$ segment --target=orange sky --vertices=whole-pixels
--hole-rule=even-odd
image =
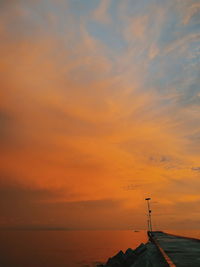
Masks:
[[[0,122],[1,166],[0,195],[1,201],[0,226],[37,226],[66,227],[72,229],[144,229],[146,225],[146,204],[143,198],[152,196],[154,226],[160,229],[181,227],[199,228],[200,180],[200,125],[199,56],[200,52],[199,39],[200,6],[198,1],[172,1],[144,0],[137,3],[130,1],[80,1],[26,1],[18,0],[11,3],[2,0],[0,11],[1,18],[0,23],[0,77],[1,87]]]

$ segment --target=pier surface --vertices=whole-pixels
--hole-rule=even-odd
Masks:
[[[150,238],[152,242],[154,242],[161,252],[165,258],[168,263],[169,267],[200,267],[200,240],[198,239],[183,237],[170,234],[162,232],[151,232],[153,233],[149,233]]]

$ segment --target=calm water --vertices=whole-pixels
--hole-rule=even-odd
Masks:
[[[135,232],[131,231],[0,231],[0,266],[3,267],[57,267],[61,266],[70,267],[91,267],[95,266],[97,262],[104,262],[111,256],[121,250],[125,251],[129,247],[134,248],[142,242],[147,242],[146,231]],[[200,238],[200,230],[175,230],[167,230],[167,232],[182,235]]]
[[[120,250],[125,250],[129,247],[135,248],[137,246],[142,242],[146,242],[147,240],[146,232],[143,231],[136,233],[132,231],[0,231],[0,266],[3,267],[57,267],[61,266],[70,267],[88,267],[95,266],[97,262],[105,262],[107,258],[115,254]]]

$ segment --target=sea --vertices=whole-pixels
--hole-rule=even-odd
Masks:
[[[0,230],[0,266],[3,267],[95,267],[97,264],[106,262],[109,257],[112,256],[121,250],[125,252],[127,248],[136,248],[140,243],[144,243],[148,241],[146,231],[120,230],[110,231],[64,231],[58,230],[54,231],[40,230],[23,230],[25,231],[17,230]],[[166,232],[190,237],[200,238],[200,230],[165,230]]]

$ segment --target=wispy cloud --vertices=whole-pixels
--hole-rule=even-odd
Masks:
[[[114,225],[114,218],[118,218],[117,209],[125,216],[124,225],[129,224],[132,218],[127,213],[134,209],[138,214],[137,222],[143,224],[143,209],[144,196],[151,194],[156,201],[169,205],[169,213],[175,203],[185,196],[186,202],[197,195],[195,190],[199,185],[198,179],[199,153],[199,54],[199,38],[198,17],[199,9],[197,1],[168,1],[164,2],[143,0],[138,2],[128,1],[103,1],[97,2],[83,1],[48,1],[13,1],[12,5],[6,1],[1,1],[0,43],[1,69],[0,139],[3,149],[1,155],[2,173],[10,173],[9,177],[2,179],[18,185],[15,189],[9,188],[10,193],[2,195],[7,199],[7,203],[21,194],[26,198],[37,200],[47,199],[58,205],[60,214],[64,209],[70,211],[76,206],[80,215],[74,214],[74,218],[80,217],[86,228],[97,222],[94,218],[98,214],[107,214],[106,206],[116,214],[107,224]],[[84,204],[93,218],[90,223],[85,219],[82,208]],[[45,219],[40,211],[37,216],[44,223]],[[12,213],[12,207],[8,204],[7,216]],[[42,211],[49,210],[43,200]],[[58,222],[62,224],[62,216],[58,215]],[[30,221],[33,207],[30,203]],[[170,194],[173,203],[167,202]],[[36,216],[33,210],[32,217]],[[6,191],[2,184],[2,190]]]
[[[110,22],[111,20],[111,18],[109,14],[109,9],[111,2],[110,0],[102,0],[101,2],[100,0],[98,7],[93,11],[92,16],[93,19],[101,23],[105,23],[106,24]]]

